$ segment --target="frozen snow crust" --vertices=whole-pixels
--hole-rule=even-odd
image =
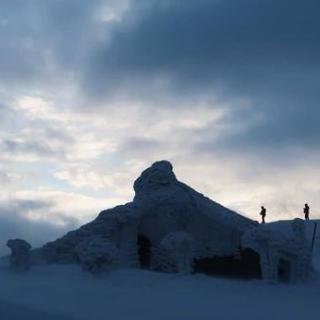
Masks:
[[[228,256],[236,254],[241,244],[241,238],[245,231],[258,225],[257,223],[230,210],[202,195],[183,183],[177,180],[170,162],[166,161],[158,161],[144,171],[134,183],[135,196],[132,202],[102,211],[96,219],[74,231],[70,232],[61,238],[47,244],[32,254],[42,261],[48,263],[79,263],[79,244],[88,238],[95,237],[111,242],[119,251],[119,267],[139,267],[138,246],[138,239],[139,235],[146,237],[151,243],[151,268],[155,263],[158,267],[161,254],[163,240],[172,232],[184,232],[192,241],[192,253],[195,258],[200,258],[214,256]]]

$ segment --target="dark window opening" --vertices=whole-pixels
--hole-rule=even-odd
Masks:
[[[139,233],[137,242],[138,244],[138,254],[139,258],[140,266],[145,269],[149,269],[150,268],[151,260],[151,243],[149,239],[143,235],[140,235]]]
[[[251,278],[261,279],[261,275],[260,258],[258,254],[254,251],[250,249],[240,250],[240,257],[229,256],[221,257],[216,256],[208,258],[194,260],[194,273],[204,273],[209,275],[213,275],[227,277],[238,278],[253,279]]]
[[[290,280],[290,263],[289,261],[284,259],[280,259],[279,261],[278,270],[278,280],[282,282],[289,282]]]

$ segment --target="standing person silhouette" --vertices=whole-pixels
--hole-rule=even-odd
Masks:
[[[305,216],[305,220],[309,220],[309,216],[310,208],[308,204],[306,203],[303,210]]]
[[[267,209],[263,206],[261,206],[261,210],[260,214],[262,218],[262,222],[260,223],[265,224],[266,210]]]

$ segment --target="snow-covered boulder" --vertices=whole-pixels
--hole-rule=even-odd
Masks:
[[[7,246],[11,249],[10,264],[11,268],[15,271],[24,271],[29,269],[30,267],[30,255],[31,245],[26,241],[22,239],[11,239],[7,241]]]
[[[85,270],[89,271],[93,273],[98,273],[112,270],[118,265],[119,259],[119,251],[113,243],[108,240],[103,238],[99,236],[93,236],[84,240],[77,245],[75,249],[82,267]]]
[[[175,271],[179,273],[191,273],[193,270],[193,261],[194,257],[193,240],[191,235],[185,232],[173,232],[165,236],[161,243],[162,250],[167,254],[163,255],[165,258],[163,262],[164,264],[168,264],[168,261],[173,266]]]
[[[305,222],[300,219],[294,219],[288,228],[288,224],[276,223],[265,224],[246,232],[242,238],[242,247],[252,249],[260,255],[260,262],[263,279],[273,282],[276,282],[280,279],[292,282],[297,282],[306,280],[310,275],[312,271],[312,257],[310,245],[307,241],[305,233]]]

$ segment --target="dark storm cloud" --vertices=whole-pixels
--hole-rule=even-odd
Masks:
[[[317,144],[320,137],[320,109],[318,105],[320,86],[320,66],[319,62],[320,48],[319,36],[320,24],[318,17],[320,6],[318,1],[292,1],[286,0],[274,1],[264,0],[258,1],[250,0],[238,1],[234,0],[214,1],[205,0],[195,1],[135,1],[127,19],[114,30],[112,42],[104,47],[98,47],[86,76],[88,87],[97,94],[118,92],[120,88],[144,95],[148,90],[153,79],[163,76],[169,77],[172,85],[170,94],[180,96],[205,95],[209,92],[217,93],[225,99],[239,98],[248,99],[252,105],[250,113],[245,109],[236,112],[225,121],[246,124],[241,132],[231,130],[220,143],[226,146],[278,146],[292,144],[311,146]],[[210,146],[210,126],[205,138]]]
[[[107,1],[61,0],[40,1],[5,0],[0,3],[0,70],[2,83],[21,83],[38,87],[53,80],[59,84],[59,77],[65,79],[71,73],[76,84],[80,85],[81,93],[95,99],[90,105],[123,95],[135,98],[145,98],[151,100],[153,105],[160,105],[164,95],[176,100],[176,107],[184,108],[184,101],[203,96],[218,95],[221,101],[238,101],[238,97],[250,102],[251,110],[238,106],[239,110],[232,109],[232,113],[224,120],[230,129],[219,142],[220,146],[228,148],[234,147],[283,146],[293,145],[314,146],[320,138],[318,122],[320,111],[318,107],[320,84],[320,68],[319,64],[320,46],[319,38],[320,22],[318,15],[320,4],[318,0],[282,0],[276,1],[258,0],[131,0],[129,9],[118,22],[108,23],[97,20],[96,14]],[[216,143],[210,138],[215,127],[209,127],[203,132],[202,146],[213,147]],[[159,87],[159,80],[169,80],[164,90]],[[238,123],[242,123],[242,130],[234,130]]]
[[[219,82],[230,81],[242,86],[238,80],[243,78],[257,88],[256,77],[266,70],[276,78],[280,75],[277,71],[276,65],[282,65],[283,69],[289,71],[295,66],[290,64],[299,62],[298,68],[318,61],[317,56],[319,45],[317,40],[318,36],[317,10],[320,6],[316,1],[307,1],[303,6],[300,1],[285,1],[281,0],[277,2],[246,0],[240,2],[235,0],[213,1],[204,0],[196,1],[173,1],[166,1],[166,5],[161,5],[161,1],[151,1],[149,5],[141,6],[141,2],[136,10],[134,6],[130,13],[134,18],[129,19],[129,23],[120,24],[114,32],[112,44],[100,52],[100,60],[96,60],[97,64],[96,73],[103,71],[102,67],[117,78],[131,73],[140,75],[166,72],[184,80],[184,84],[197,85],[200,81],[202,85],[209,81],[215,80]],[[245,71],[250,72],[244,77]]]
[[[104,2],[99,0],[94,1],[76,0],[65,1],[59,0],[42,1],[38,0],[5,0],[0,2],[0,71],[2,84],[8,83],[16,85],[18,84],[27,86],[33,84],[39,86],[52,81],[52,77],[61,76],[62,69],[66,72],[71,71],[75,72],[81,63],[86,50],[90,49],[90,42],[95,34],[94,12]]]

